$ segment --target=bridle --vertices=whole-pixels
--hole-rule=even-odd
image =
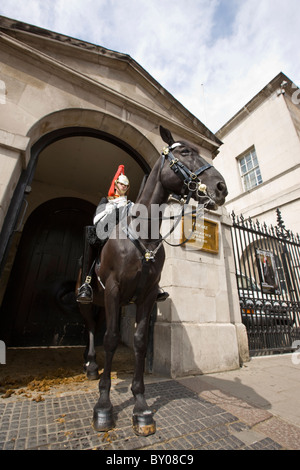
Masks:
[[[173,155],[172,150],[177,147],[184,145],[178,142],[164,148],[161,154],[162,160],[160,170],[161,171],[167,159],[169,161],[169,165],[173,172],[184,182],[181,193],[181,198],[185,206],[188,203],[195,192],[200,196],[207,195],[208,201],[203,207],[207,206],[211,198],[206,193],[206,185],[202,183],[199,177],[203,172],[212,167],[212,165],[207,163],[194,172],[193,172],[177,158]],[[142,260],[147,264],[149,260],[154,261],[155,255],[165,240],[170,246],[181,246],[187,242],[193,234],[194,226],[189,237],[179,244],[174,245],[166,241],[166,238],[174,231],[176,226],[180,221],[184,214],[184,205],[183,207],[180,215],[175,217],[179,220],[174,225],[168,234],[161,238],[157,241],[158,245],[154,250],[148,250],[137,236],[132,232],[128,226],[123,229],[129,239],[130,239],[143,255]],[[194,223],[195,226],[196,221]]]
[[[161,155],[162,156],[161,169],[162,169],[164,165],[166,160],[168,160],[170,168],[174,171],[174,173],[184,182],[181,193],[181,197],[186,197],[186,203],[188,203],[193,194],[197,192],[197,195],[206,194],[206,185],[202,183],[199,177],[203,172],[212,167],[212,165],[207,163],[201,167],[197,170],[193,172],[177,158],[173,156],[172,150],[177,147],[184,145],[178,142],[171,144],[173,145],[164,148]]]

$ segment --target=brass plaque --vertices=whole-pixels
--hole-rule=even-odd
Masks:
[[[184,216],[182,223],[182,228],[181,243],[188,239],[186,243],[190,248],[197,249],[211,253],[218,254],[219,250],[219,242],[218,223],[201,217],[196,220],[194,215],[192,216]]]

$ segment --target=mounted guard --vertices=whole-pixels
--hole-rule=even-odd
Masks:
[[[101,199],[97,207],[93,221],[94,226],[86,227],[84,245],[84,251],[82,263],[82,276],[83,284],[79,287],[76,298],[77,302],[87,304],[93,302],[93,290],[91,284],[93,274],[93,270],[97,256],[99,257],[102,248],[108,239],[116,225],[129,213],[129,209],[135,204],[128,199],[128,194],[130,187],[130,183],[128,178],[125,174],[125,170],[124,165],[119,165],[118,169],[111,183],[107,196]],[[160,287],[157,296],[157,301],[165,301],[170,295],[162,289]]]
[[[119,323],[120,307],[127,304],[135,297],[136,313],[136,326],[134,337],[135,366],[131,389],[134,397],[134,405],[132,418],[133,430],[138,435],[146,436],[155,433],[156,427],[152,411],[148,406],[145,396],[144,371],[148,340],[148,328],[151,314],[159,289],[159,282],[165,259],[165,254],[162,237],[152,237],[151,232],[141,237],[131,237],[129,231],[127,237],[110,237],[101,252],[101,263],[96,263],[93,269],[94,275],[92,280],[94,295],[93,304],[105,311],[106,331],[104,337],[105,362],[99,385],[100,396],[94,408],[93,417],[93,426],[98,431],[108,431],[115,426],[115,417],[110,397],[112,360],[120,339]],[[175,141],[169,130],[160,127],[160,133],[163,140],[168,146],[160,158],[154,165],[144,187],[135,204],[139,204],[146,208],[148,216],[144,218],[151,226],[152,206],[166,204],[171,194],[188,199],[192,198],[209,209],[215,210],[224,203],[228,193],[226,184],[221,174],[199,154],[198,149],[186,141]],[[85,354],[87,377],[98,378],[98,368],[94,341],[96,328],[92,305],[79,303],[81,313],[85,320],[89,335],[89,343]],[[128,221],[134,220],[134,215],[128,215]]]

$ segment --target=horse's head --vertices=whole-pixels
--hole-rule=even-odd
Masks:
[[[161,175],[161,180],[164,187],[171,193],[183,196],[191,197],[200,203],[205,204],[207,208],[215,210],[224,203],[228,193],[226,184],[221,174],[199,154],[197,149],[191,144],[185,141],[181,141],[175,142],[170,131],[160,126],[160,133],[162,138],[168,145],[164,152],[165,156],[170,165],[164,165]]]

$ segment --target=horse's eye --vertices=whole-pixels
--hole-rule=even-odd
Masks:
[[[182,148],[181,152],[180,150],[181,155],[185,156],[189,154],[189,149],[185,147],[183,148]]]

